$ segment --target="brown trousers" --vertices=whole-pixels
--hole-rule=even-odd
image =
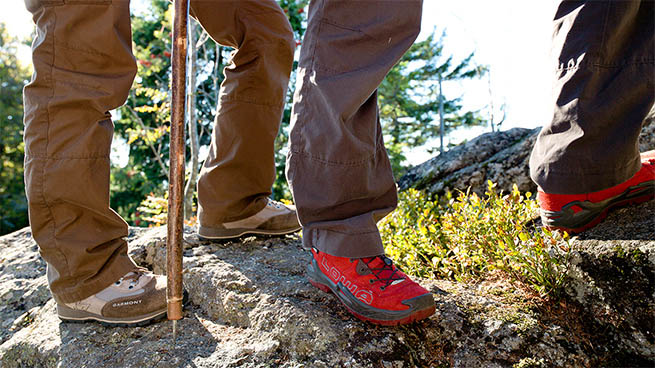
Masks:
[[[611,1],[588,0],[561,2],[556,14],[553,50],[558,63],[553,92],[554,111],[551,122],[540,132],[530,160],[531,177],[546,193],[563,194],[578,194],[602,190],[624,182],[635,174],[640,168],[638,137],[645,118],[655,101],[655,2],[651,0]]]
[[[310,5],[308,27],[301,51],[297,78],[298,82],[292,114],[287,174],[303,229],[303,242],[305,247],[313,247],[332,255],[354,258],[381,255],[384,251],[376,222],[394,209],[397,203],[396,186],[384,145],[379,119],[377,100],[377,88],[387,73],[413,43],[421,28],[422,0],[375,1],[314,0]]]
[[[127,225],[109,206],[109,156],[114,127],[108,112],[124,103],[136,73],[136,64],[132,52],[129,0],[24,0],[39,30],[33,44],[34,76],[24,91],[26,160],[25,177],[32,233],[48,266],[51,291],[64,303],[85,298],[101,290],[133,268],[134,264],[127,255]],[[274,179],[274,140],[278,130],[292,64],[295,45],[291,28],[285,15],[274,0],[191,0],[192,12],[210,35],[219,43],[236,49],[220,92],[220,103],[209,156],[203,167],[199,181],[200,222],[207,226],[250,216],[264,207]]]

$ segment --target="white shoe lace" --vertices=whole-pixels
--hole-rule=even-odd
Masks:
[[[283,204],[280,202],[270,199],[269,198],[267,205],[269,207],[271,207],[277,209],[281,209],[285,208],[284,204]]]
[[[129,272],[114,283],[114,285],[119,286],[125,281],[129,281],[128,289],[132,289],[137,285],[138,285],[140,277],[144,275],[144,274],[149,271],[138,269],[137,270]]]

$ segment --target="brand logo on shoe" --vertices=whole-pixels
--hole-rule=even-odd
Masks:
[[[322,258],[321,263],[325,270],[327,270],[328,277],[336,283],[341,283],[345,287],[358,299],[366,304],[371,305],[373,301],[373,293],[369,290],[365,290],[359,289],[357,285],[346,279],[337,268],[330,266],[325,258]]]
[[[129,301],[126,301],[112,304],[112,306],[116,308],[116,307],[129,306],[134,305],[141,304],[142,300],[133,300]]]

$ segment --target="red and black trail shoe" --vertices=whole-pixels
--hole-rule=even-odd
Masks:
[[[655,151],[650,151],[641,154],[642,168],[630,179],[616,186],[600,191],[590,193],[573,195],[565,194],[548,194],[539,189],[538,198],[542,223],[546,228],[563,230],[572,233],[579,233],[595,226],[604,219],[611,208],[640,203],[655,199]]]
[[[391,259],[384,256],[354,259],[333,256],[312,248],[313,258],[307,269],[308,277],[311,284],[326,292],[331,292],[359,319],[382,325],[393,325],[406,324],[427,318],[435,312],[435,304],[432,294],[395,267]]]

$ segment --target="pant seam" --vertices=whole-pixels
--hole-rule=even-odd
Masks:
[[[321,231],[331,232],[346,235],[362,235],[371,234],[379,232],[379,230],[378,229],[360,232],[349,232],[341,231],[330,229],[323,229],[320,228],[316,229],[316,232]]]
[[[605,49],[605,42],[607,31],[607,26],[609,22],[609,16],[610,12],[611,2],[607,1],[609,2],[606,2],[606,11],[605,18],[603,26],[603,30],[602,30],[600,47],[603,52],[603,58],[604,58],[608,57],[605,55],[606,50]]]
[[[253,100],[239,98],[229,97],[222,97],[221,99],[221,103],[224,102],[230,103],[231,102],[235,102],[244,103],[275,108],[279,108],[284,106],[284,102],[277,104],[271,104],[267,103],[257,102]]]
[[[312,48],[311,68],[315,70],[315,62],[318,39],[318,38],[321,34],[321,31],[323,22],[320,21],[325,13],[324,9],[325,7],[325,1],[321,1],[320,15],[318,25],[318,29],[317,29]]]
[[[318,38],[321,34],[321,30],[323,23],[319,21],[317,26],[317,29],[310,45],[305,45],[311,47],[311,59],[308,70],[312,71],[315,70],[315,61],[317,48]],[[289,134],[289,144],[290,152],[293,151],[292,146],[295,141],[291,138],[292,134],[297,136],[297,144],[302,145],[305,139],[302,132],[306,126],[305,118],[304,120],[295,119],[295,124],[298,124],[297,133],[294,134],[293,129]],[[299,78],[298,82],[301,86],[300,90],[297,91],[298,95],[304,95],[303,93],[309,84],[305,80],[309,81],[311,74],[306,70],[305,70],[301,81]],[[312,14],[312,16],[317,16],[319,20],[323,17],[325,5],[325,1],[323,0],[320,4],[320,9],[318,10],[316,15]],[[294,101],[292,115],[298,107],[299,105]],[[306,39],[309,34],[309,29],[307,29],[304,38]],[[304,113],[305,108],[301,109]],[[301,71],[299,67],[297,71]]]
[[[49,136],[51,121],[51,103],[55,93],[55,81],[53,76],[54,72],[54,67],[56,56],[56,46],[55,48],[56,39],[57,13],[53,8],[52,40],[51,48],[52,52],[52,57],[50,65],[50,74],[49,78],[52,88],[51,94],[46,105],[46,112],[47,124],[45,142],[45,153],[46,159],[41,168],[41,183],[40,181],[41,196],[45,206],[48,211],[48,216],[52,225],[52,241],[54,246],[54,250],[58,253],[63,260],[66,268],[66,276],[70,275],[70,267],[66,255],[62,252],[57,243],[56,234],[56,222],[54,214],[45,194],[45,187],[47,178],[46,173],[47,159],[49,147]],[[61,277],[63,275],[58,271]]]
[[[59,82],[59,84],[70,85],[68,86],[79,87],[86,87],[97,90],[102,89],[102,85],[96,84],[82,83],[78,81],[74,81],[56,78],[52,77],[53,81]]]
[[[27,154],[27,156],[35,159],[52,160],[56,161],[63,160],[89,160],[106,159],[110,159],[110,156],[85,156],[55,157],[51,157],[39,155],[35,155]]]
[[[79,48],[64,42],[58,42],[54,45],[56,45],[62,48],[87,54],[101,56],[106,57],[110,57],[110,55],[104,53],[86,49]]]
[[[325,164],[335,166],[361,166],[371,160],[375,157],[375,153],[361,160],[355,161],[339,161],[329,160],[313,156],[313,155],[304,151],[296,150],[291,150],[290,152],[296,155],[307,157],[311,160]]]

